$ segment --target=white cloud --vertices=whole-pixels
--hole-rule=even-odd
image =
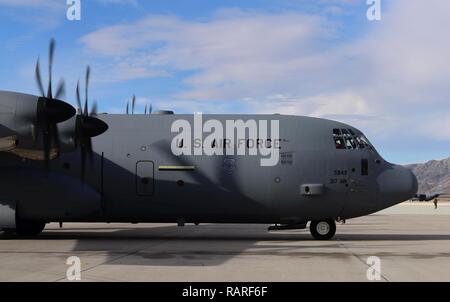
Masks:
[[[205,89],[191,91],[192,97],[199,98],[223,97],[224,86],[240,86],[235,89],[244,89],[250,84],[282,77],[287,78],[292,76],[296,67],[313,63],[310,57],[303,61],[302,57],[313,53],[320,45],[313,45],[317,37],[330,36],[333,32],[332,27],[325,27],[326,20],[319,17],[306,16],[299,14],[268,15],[262,14],[249,14],[241,12],[221,13],[217,20],[209,22],[187,22],[174,17],[160,16],[152,16],[133,24],[113,26],[101,29],[82,38],[88,49],[100,54],[132,62],[136,65],[143,66],[151,70],[163,66],[169,70],[200,71],[188,79],[187,83],[193,86],[203,86]]]
[[[254,103],[253,106],[258,107],[258,111],[262,113],[269,114],[277,113],[295,115],[304,115],[318,117],[344,115],[364,116],[369,117],[372,112],[367,101],[362,96],[355,94],[351,91],[345,91],[341,93],[331,94],[321,94],[308,97],[297,97],[279,94],[280,95],[271,95],[264,99],[259,99],[245,98],[249,102]]]
[[[185,82],[190,88],[179,92],[176,96],[178,100],[186,99],[190,102],[239,100],[255,113],[275,112],[330,117],[353,123],[367,131],[381,141],[398,141],[399,133],[407,137],[418,135],[442,139],[450,137],[442,128],[448,126],[446,116],[450,115],[450,87],[447,82],[450,77],[450,66],[447,62],[450,51],[450,40],[446,39],[450,25],[450,2],[437,0],[423,1],[396,0],[385,10],[380,23],[366,24],[365,35],[350,41],[339,41],[339,27],[324,16],[314,16],[288,12],[270,13],[258,13],[235,10],[222,11],[209,21],[186,21],[173,16],[150,16],[134,23],[106,27],[84,36],[81,40],[85,47],[109,63],[108,67],[120,71],[121,66],[118,62],[126,62],[127,66],[140,66],[135,70],[131,67],[126,75],[115,79],[120,80],[162,75],[167,76],[178,71],[189,71],[190,75],[186,76]],[[333,4],[340,5],[355,1],[335,0]],[[436,112],[440,113],[440,122],[436,121]]]
[[[450,138],[450,116],[449,112],[445,112],[441,113],[430,114],[427,119],[424,123],[419,123],[418,126],[419,132],[424,136],[432,138],[439,141],[449,142]]]

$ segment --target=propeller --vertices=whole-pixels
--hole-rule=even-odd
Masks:
[[[52,147],[59,149],[60,144],[57,124],[69,119],[75,115],[75,109],[70,105],[58,99],[65,95],[65,83],[63,79],[60,80],[57,86],[56,92],[53,96],[52,78],[55,44],[55,40],[51,38],[49,47],[48,70],[48,77],[49,77],[47,93],[44,91],[40,68],[40,59],[37,60],[35,71],[35,76],[38,88],[41,96],[38,100],[37,108],[36,131],[35,140],[40,132],[41,134],[42,132],[45,167],[48,169],[49,160]]]
[[[78,107],[78,114],[76,118],[75,143],[75,147],[80,147],[81,153],[81,177],[83,181],[85,177],[86,163],[87,158],[89,158],[91,165],[93,160],[92,138],[102,134],[108,130],[108,125],[104,122],[96,117],[97,115],[97,104],[95,101],[91,108],[90,112],[88,112],[88,104],[89,100],[88,98],[90,74],[90,67],[88,66],[86,71],[85,84],[85,93],[84,110],[81,103],[80,90],[80,84],[78,80],[76,91],[76,95]]]
[[[131,114],[134,115],[135,113],[136,101],[136,97],[134,94],[131,103]],[[150,105],[146,104],[145,106],[144,113],[145,115],[149,114],[153,114],[152,113],[153,108],[151,104]],[[130,113],[130,103],[128,100],[126,107],[126,111],[125,111],[128,116]]]
[[[136,100],[136,98],[134,94],[131,102],[131,114],[134,115]],[[126,109],[126,114],[129,115],[130,113],[130,102],[127,102]]]

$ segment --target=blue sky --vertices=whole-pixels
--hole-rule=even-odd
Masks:
[[[39,54],[45,65],[48,42],[53,36],[57,41],[55,76],[66,78],[67,100],[73,104],[77,78],[82,78],[87,64],[93,67],[91,97],[98,100],[100,111],[115,113],[123,112],[127,101],[134,94],[138,95],[139,111],[150,102],[156,109],[173,109],[184,114],[199,111],[206,113],[278,113],[324,117],[349,123],[364,131],[386,159],[400,163],[421,162],[450,156],[450,86],[447,82],[450,77],[448,58],[450,42],[446,40],[450,26],[450,3],[438,0],[425,1],[382,0],[382,19],[378,22],[369,22],[366,17],[367,5],[365,0],[190,0],[153,1],[135,0],[82,0],[82,21],[66,20],[66,0],[0,0],[0,37],[3,42],[0,46],[0,89],[38,94],[34,79],[34,65]]]

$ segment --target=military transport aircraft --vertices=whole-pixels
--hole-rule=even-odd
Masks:
[[[417,193],[417,179],[408,169],[385,161],[378,153],[361,131],[347,124],[329,120],[301,116],[271,115],[203,115],[203,120],[225,125],[230,120],[246,125],[262,125],[266,122],[279,126],[279,138],[266,137],[265,148],[278,156],[272,164],[261,165],[263,154],[220,153],[209,155],[195,151],[191,154],[174,152],[174,125],[181,120],[181,125],[195,124],[198,115],[177,115],[170,111],[151,112],[147,114],[98,114],[95,103],[88,112],[88,91],[90,72],[88,68],[84,85],[84,107],[81,103],[80,85],[76,87],[78,110],[60,99],[64,94],[64,82],[60,82],[54,94],[52,90],[52,72],[54,44],[52,39],[49,54],[49,84],[45,94],[38,60],[35,74],[41,96],[10,92],[0,92],[0,230],[27,236],[38,235],[49,222],[113,222],[136,223],[144,222],[173,223],[247,223],[276,224],[272,229],[305,229],[308,223],[313,237],[320,240],[328,240],[335,235],[337,221],[370,214],[412,198]],[[194,144],[183,138],[175,141],[175,147],[185,150]],[[226,148],[235,148],[236,138],[233,134]],[[246,149],[251,147],[248,139]]]

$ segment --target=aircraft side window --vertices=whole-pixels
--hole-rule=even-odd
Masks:
[[[345,145],[342,138],[338,137],[336,137],[334,138],[336,149],[346,149]]]
[[[345,138],[345,141],[346,149],[353,149],[351,144],[348,138]]]
[[[366,139],[362,134],[360,138],[362,142],[365,146],[369,146],[371,144],[369,144],[367,139]]]
[[[350,129],[348,129],[351,134],[352,134],[355,144],[357,147],[357,149],[362,149],[366,148],[370,146],[370,144],[366,137],[361,133],[357,134],[355,134],[355,132]]]
[[[350,139],[351,146],[352,144],[353,149],[360,149],[360,148],[359,144],[357,140],[357,136],[352,129],[347,129],[350,136],[349,141]]]
[[[352,144],[353,149],[358,149],[357,143],[356,142],[353,136],[352,138],[351,136],[350,140],[351,146]]]
[[[347,149],[356,149],[356,145],[350,131],[347,129],[341,129],[343,136],[345,140],[345,144]]]
[[[355,138],[357,142],[359,150],[360,149],[364,149],[365,147],[364,142],[359,138],[361,137],[356,136]]]
[[[355,133],[352,129],[333,129],[333,137],[335,144],[336,149],[346,149],[350,150],[357,149],[363,149],[369,147],[370,145],[368,141],[363,134],[359,133]]]
[[[336,149],[346,149],[345,143],[340,129],[333,129],[333,137]]]

